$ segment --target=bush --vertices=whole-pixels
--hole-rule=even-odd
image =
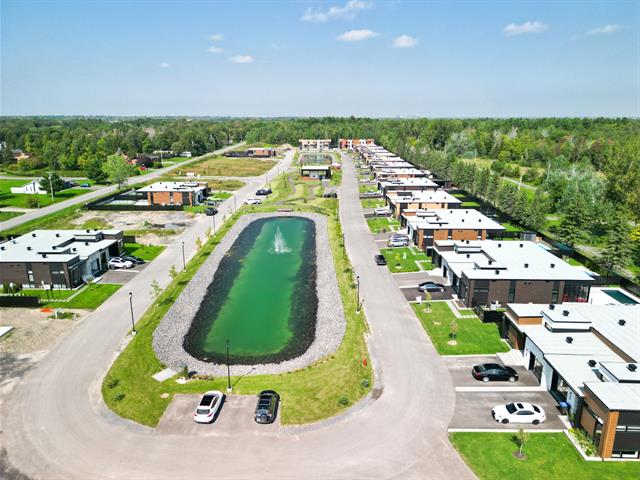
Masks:
[[[37,195],[29,195],[26,200],[26,207],[29,208],[39,208],[39,199]]]
[[[118,393],[113,397],[115,402],[119,402],[123,400],[125,398],[125,394],[123,393]]]
[[[111,377],[107,383],[108,388],[112,389],[116,387],[119,383],[119,379],[112,378]]]
[[[338,401],[338,403],[342,406],[346,406],[350,404],[349,399],[345,396],[341,396]]]
[[[363,379],[361,382],[361,386],[364,388],[368,388],[370,385],[370,381],[367,379]]]

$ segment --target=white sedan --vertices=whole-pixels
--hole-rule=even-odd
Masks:
[[[109,268],[113,269],[117,269],[124,268],[128,269],[133,267],[133,263],[131,261],[125,260],[119,257],[114,257],[109,260],[108,264]]]
[[[390,210],[388,208],[384,207],[379,207],[381,208],[375,208],[374,210],[374,214],[377,216],[387,216],[391,214]]]
[[[219,391],[208,391],[203,396],[194,413],[194,421],[198,423],[211,423],[220,409],[224,398],[224,395]]]
[[[252,205],[260,204],[262,203],[260,199],[254,198],[250,198],[245,201],[245,204]]]
[[[492,410],[492,415],[495,421],[505,424],[512,423],[524,423],[537,425],[545,421],[546,418],[544,410],[540,407],[531,403],[519,402],[515,402],[504,405],[495,406]]]

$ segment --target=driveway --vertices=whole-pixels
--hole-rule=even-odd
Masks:
[[[135,265],[129,269],[114,269],[106,271],[101,277],[103,283],[124,284],[128,283],[131,279],[139,273],[144,270],[149,266],[149,262],[139,265]]]
[[[486,356],[457,356],[445,357],[444,361],[448,368],[454,384],[456,388],[461,387],[483,388],[488,389],[499,387],[530,387],[539,387],[539,382],[532,372],[521,366],[511,366],[517,371],[519,378],[515,383],[505,382],[489,382],[485,383],[472,378],[471,371],[474,365],[485,363],[495,363],[502,364],[495,354]]]
[[[265,425],[257,424],[253,419],[253,414],[256,406],[257,396],[227,395],[221,409],[214,422],[210,424],[198,424],[193,419],[193,413],[201,398],[201,395],[175,395],[170,405],[165,412],[155,432],[157,434],[176,434],[194,436],[214,435],[221,436],[231,436],[240,432],[256,434],[275,433],[280,432],[280,420],[279,411],[275,423]]]
[[[460,429],[503,430],[514,430],[521,426],[529,430],[565,430],[565,426],[559,418],[557,403],[553,397],[547,391],[542,392],[457,392],[455,410],[454,415],[449,425],[449,429]],[[495,421],[491,415],[492,408],[497,405],[507,404],[512,402],[528,402],[533,403],[543,408],[546,414],[546,421],[538,425],[524,424],[502,424]]]
[[[416,297],[420,296],[424,299],[425,293],[418,290],[418,284],[424,282],[430,281],[439,284],[444,285],[444,292],[431,292],[432,300],[450,300],[455,293],[450,286],[445,285],[445,280],[443,277],[436,275],[432,275],[428,272],[422,272],[398,273],[393,275],[399,289],[401,289],[403,296],[409,301],[415,301]]]

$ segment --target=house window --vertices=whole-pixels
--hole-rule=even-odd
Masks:
[[[551,303],[556,303],[558,302],[559,288],[559,281],[554,281],[553,286],[553,288],[551,298]]]
[[[516,288],[516,281],[512,280],[510,282],[508,294],[508,303],[512,303],[515,302]]]
[[[583,303],[588,301],[590,290],[590,285],[585,283],[577,282],[573,282],[567,281],[565,284],[562,300],[564,302],[581,302]]]

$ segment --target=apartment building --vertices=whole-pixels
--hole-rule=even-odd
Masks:
[[[330,149],[331,145],[331,139],[299,139],[299,148],[302,150],[316,150],[321,151]]]
[[[345,139],[341,138],[339,141],[339,148],[343,150],[347,149],[352,150],[359,146],[374,146],[375,144],[374,139]]]

